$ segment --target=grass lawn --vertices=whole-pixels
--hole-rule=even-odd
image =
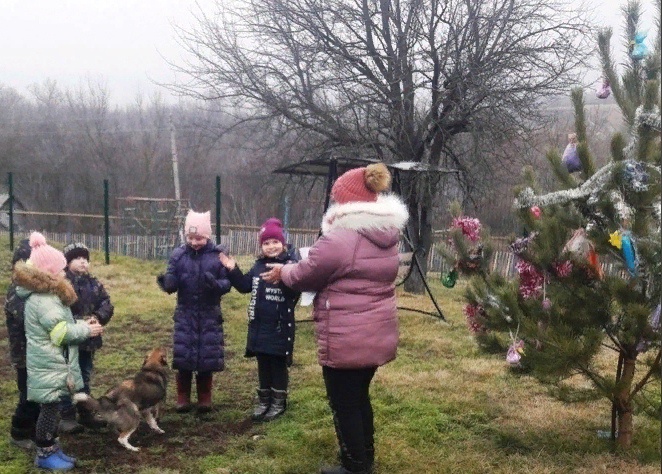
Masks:
[[[371,389],[376,425],[376,473],[509,473],[637,473],[660,473],[660,422],[645,415],[635,416],[635,442],[629,454],[614,455],[610,441],[597,438],[596,431],[610,429],[610,403],[601,399],[568,404],[553,399],[545,388],[530,377],[510,373],[504,355],[492,356],[479,353],[464,323],[461,281],[452,291],[431,280],[432,287],[449,323],[408,311],[400,312],[401,338],[397,360],[378,370]],[[334,463],[337,446],[315,351],[312,322],[298,323],[288,410],[283,417],[269,424],[254,424],[248,418],[257,381],[256,360],[244,358],[247,296],[233,291],[223,298],[226,342],[226,370],[214,377],[214,411],[208,415],[178,414],[174,411],[174,374],[171,378],[166,409],[159,424],[166,434],[154,434],[144,425],[132,436],[132,443],[142,449],[135,454],[118,445],[115,434],[107,429],[60,437],[66,452],[80,458],[80,473],[244,473],[248,474],[317,473],[321,465]],[[97,354],[92,390],[97,397],[118,381],[137,372],[147,350],[161,344],[171,347],[172,316],[175,298],[159,291],[154,278],[165,269],[165,262],[146,262],[124,257],[112,257],[112,264],[105,267],[101,253],[92,253],[93,273],[103,281],[115,306],[115,315],[104,336],[104,346]],[[10,419],[16,402],[15,373],[9,363],[7,334],[3,316],[0,323],[0,443],[0,474],[33,472],[33,456],[9,444]],[[7,242],[0,240],[0,290],[4,296],[9,279]],[[400,294],[400,305],[431,310],[432,304],[426,297]],[[297,319],[310,319],[309,308],[299,309]],[[241,267],[247,269],[252,259],[244,258]]]

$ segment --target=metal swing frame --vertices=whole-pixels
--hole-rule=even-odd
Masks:
[[[337,156],[332,153],[326,153],[318,158],[278,168],[273,173],[295,176],[309,176],[314,177],[325,176],[325,198],[323,214],[327,211],[330,204],[330,198],[332,186],[338,177],[350,169],[365,166],[379,162],[379,160],[370,158],[349,158]],[[414,247],[411,240],[409,226],[405,226],[404,237],[406,243],[412,251],[412,260],[405,277],[397,286],[404,284],[415,269],[419,272],[426,291],[436,310],[436,313],[412,308],[398,306],[398,309],[429,315],[437,318],[447,323],[447,321],[427,282],[427,278],[423,271],[418,257],[419,249]],[[401,173],[411,172],[416,173],[431,172],[440,174],[457,173],[457,170],[432,167],[421,163],[404,162],[392,164],[385,164],[389,169],[393,177],[394,191],[402,197],[402,178]]]

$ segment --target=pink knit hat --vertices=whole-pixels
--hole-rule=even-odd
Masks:
[[[41,270],[57,276],[67,265],[66,258],[62,252],[47,244],[44,236],[38,232],[34,232],[30,235],[29,242],[31,249],[29,261],[37,268]]]
[[[286,243],[283,231],[283,224],[279,219],[275,218],[269,218],[261,227],[259,234],[259,241],[262,245],[266,240],[271,239],[275,239],[279,241],[285,246]]]
[[[210,211],[199,213],[189,210],[185,220],[184,230],[186,235],[195,234],[209,239],[211,236],[211,232]]]
[[[347,171],[336,180],[331,191],[331,197],[336,203],[343,204],[350,202],[376,202],[379,192],[386,190],[390,186],[391,176],[387,167],[382,163],[376,163],[361,168],[357,168]]]

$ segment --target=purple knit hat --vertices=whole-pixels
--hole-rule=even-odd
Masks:
[[[268,218],[265,222],[261,227],[259,234],[259,241],[261,246],[267,239],[275,239],[279,241],[284,245],[286,244],[283,229],[283,224],[279,219],[275,218]]]

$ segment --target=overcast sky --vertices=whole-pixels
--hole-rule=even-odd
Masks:
[[[192,11],[197,3],[210,12],[215,0],[98,0],[0,0],[0,85],[13,87],[23,94],[27,93],[27,85],[41,82],[48,78],[65,87],[75,87],[88,78],[105,83],[111,92],[113,101],[118,104],[130,104],[139,92],[149,96],[159,89],[167,101],[177,100],[152,82],[172,82],[175,78],[162,56],[175,61],[183,54],[175,40],[173,23],[186,28],[192,24]],[[622,21],[618,8],[626,0],[588,0],[597,7],[596,14],[601,20],[601,24],[612,25],[618,34]],[[653,0],[643,0],[645,12],[650,19],[654,12]]]

